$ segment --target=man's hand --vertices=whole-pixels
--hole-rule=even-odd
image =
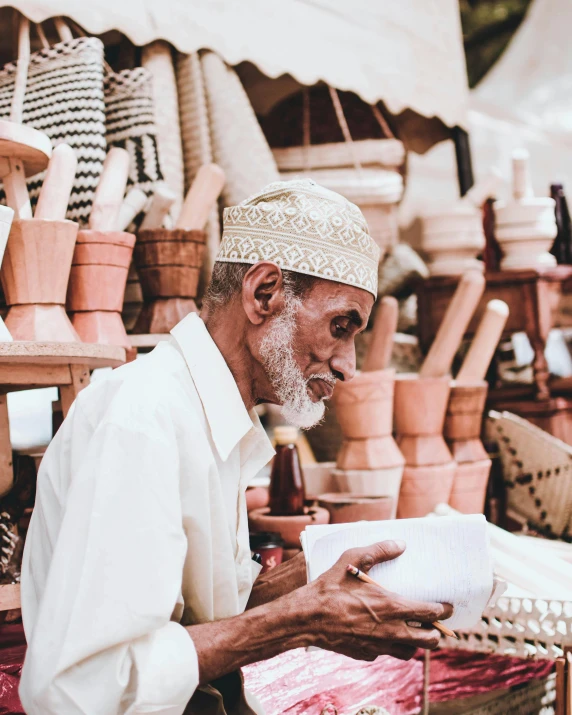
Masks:
[[[440,633],[430,626],[433,621],[449,617],[453,609],[446,605],[410,601],[376,586],[364,583],[347,573],[346,566],[351,563],[367,573],[373,565],[398,557],[403,551],[405,546],[387,540],[369,547],[346,551],[334,566],[313,583],[300,587],[281,597],[253,608],[236,617],[186,627],[193,639],[199,660],[200,682],[204,684],[247,664],[272,657],[287,650],[314,645],[362,660],[373,660],[384,653],[407,661],[418,647],[429,649],[436,647]],[[408,621],[420,622],[429,626],[418,628],[407,625]],[[291,567],[297,574],[302,561]],[[277,581],[283,582],[283,574],[276,573]],[[269,587],[267,595],[275,589]]]
[[[317,626],[316,645],[360,660],[373,660],[380,655],[387,654],[406,660],[412,657],[417,648],[433,649],[438,645],[440,633],[430,625],[435,621],[450,617],[453,609],[447,605],[411,601],[377,586],[362,582],[347,572],[346,567],[350,563],[366,573],[376,564],[396,558],[405,550],[405,544],[386,540],[371,547],[348,550],[331,569],[307,587],[311,592],[309,596],[316,608]],[[421,622],[423,627],[410,626],[407,622]]]
[[[250,609],[275,600],[298,588],[307,584],[305,555],[301,552],[293,558],[259,576],[255,582],[246,608]]]

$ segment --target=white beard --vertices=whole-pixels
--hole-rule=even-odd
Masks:
[[[302,429],[308,429],[319,423],[323,417],[325,409],[324,401],[313,402],[308,393],[308,385],[311,379],[320,378],[334,386],[336,378],[330,373],[314,375],[307,380],[294,359],[293,340],[296,327],[296,314],[301,304],[300,300],[287,295],[284,310],[273,319],[260,347],[260,353],[265,370],[281,406],[282,415],[288,423]]]

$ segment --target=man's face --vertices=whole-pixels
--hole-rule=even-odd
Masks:
[[[324,400],[331,397],[337,379],[350,380],[355,372],[355,335],[365,328],[374,302],[373,296],[364,290],[326,280],[318,280],[303,300],[288,299],[283,312],[271,320],[260,349],[263,364],[278,401],[283,407],[283,414],[289,422],[303,428],[308,428],[319,422],[324,412]]]

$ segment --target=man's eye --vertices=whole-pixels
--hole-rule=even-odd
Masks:
[[[347,332],[347,327],[345,326],[341,323],[337,321],[334,321],[334,326],[336,333],[343,333]]]

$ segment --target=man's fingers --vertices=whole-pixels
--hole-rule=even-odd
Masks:
[[[348,563],[351,563],[366,573],[376,564],[395,559],[403,553],[406,547],[405,541],[397,540],[390,540],[379,542],[365,548],[353,549],[347,552],[343,557],[349,559]]]
[[[431,623],[435,621],[448,619],[452,614],[454,609],[448,604],[434,603],[402,599],[399,610],[401,615],[405,620],[412,621],[418,621],[424,623]]]

